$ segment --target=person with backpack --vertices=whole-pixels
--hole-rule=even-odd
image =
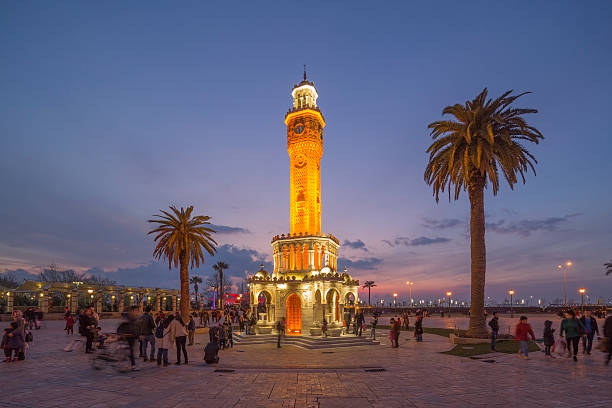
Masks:
[[[144,314],[140,318],[140,332],[141,330],[140,338],[142,346],[140,351],[144,359],[144,362],[151,361],[151,362],[155,360],[155,349],[156,337],[154,334],[156,328],[154,319],[151,313],[152,310],[151,307],[147,307]],[[149,358],[147,358],[147,348],[150,343],[151,348],[149,354]]]
[[[165,319],[160,321],[156,329],[155,333],[156,341],[158,346],[157,351],[157,366],[160,367],[162,363],[162,357],[163,359],[163,367],[168,367],[168,351],[172,343],[170,340],[170,332],[168,327],[174,318],[174,315],[170,315]]]
[[[551,349],[555,342],[554,335],[555,329],[552,328],[552,321],[546,320],[544,323],[545,327],[543,333],[543,337],[545,348],[545,358],[554,358],[551,353]]]

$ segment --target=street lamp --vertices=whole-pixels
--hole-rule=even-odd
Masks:
[[[451,291],[447,291],[446,294],[448,298],[449,310],[449,316],[450,318],[451,310],[451,299],[452,293]]]
[[[409,287],[410,305],[411,309],[413,305],[413,301],[411,293],[411,288],[413,284],[414,286],[414,282],[410,281],[407,281],[406,283]]]
[[[566,264],[560,264],[556,267],[563,270],[563,274],[564,294],[564,305],[567,306],[567,293],[566,274],[566,270],[573,265],[573,262],[568,260],[564,263]]]
[[[511,314],[511,319],[513,316],[513,296],[515,292],[515,291],[511,289],[508,292],[510,296]]]
[[[582,310],[584,313],[584,294],[586,291],[586,289],[580,287],[579,292],[581,295],[581,302]]]
[[[394,307],[396,307],[396,301],[398,294],[399,293],[393,293],[394,301]]]

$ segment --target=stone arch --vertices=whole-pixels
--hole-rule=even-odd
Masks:
[[[355,305],[357,302],[357,296],[351,291],[346,291],[344,295],[344,304],[347,305]]]
[[[256,308],[258,319],[262,320],[266,322],[270,322],[274,321],[274,317],[273,297],[271,293],[268,290],[264,289],[257,292],[257,299]]]
[[[289,293],[285,301],[286,303],[286,324],[287,334],[297,335],[301,334],[302,328],[302,308],[303,300],[301,295],[295,292],[291,292],[293,293]]]
[[[325,297],[326,300],[325,313],[327,320],[333,322],[341,322],[342,320],[341,312],[340,307],[340,294],[338,290],[334,288],[331,288],[327,290]]]

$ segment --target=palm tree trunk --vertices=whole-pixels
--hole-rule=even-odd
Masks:
[[[368,287],[368,306],[371,306],[370,298],[371,292],[371,287]]]
[[[471,211],[470,225],[471,247],[471,302],[469,328],[466,334],[471,337],[488,337],[488,332],[486,329],[484,313],[484,294],[485,284],[486,262],[485,231],[484,200],[484,180],[480,178],[474,182],[470,183],[469,190],[469,195]]]
[[[180,258],[180,281],[181,291],[180,312],[181,316],[184,321],[188,321],[189,314],[190,310],[189,279],[188,264],[188,260],[186,254],[182,254]]]

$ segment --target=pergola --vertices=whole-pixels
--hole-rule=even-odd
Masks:
[[[0,289],[0,295],[6,299],[6,312],[10,313],[19,306],[15,305],[15,298],[21,296],[29,296],[32,301],[37,299],[38,307],[44,313],[49,313],[51,306],[58,306],[52,304],[54,299],[65,299],[65,304],[69,309],[71,313],[76,313],[79,307],[79,302],[87,304],[93,304],[97,313],[108,312],[123,312],[126,306],[136,306],[142,311],[145,305],[151,306],[155,310],[177,310],[177,304],[180,300],[179,291],[175,289],[136,287],[113,285],[95,285],[82,282],[48,282],[26,281],[14,289]]]

